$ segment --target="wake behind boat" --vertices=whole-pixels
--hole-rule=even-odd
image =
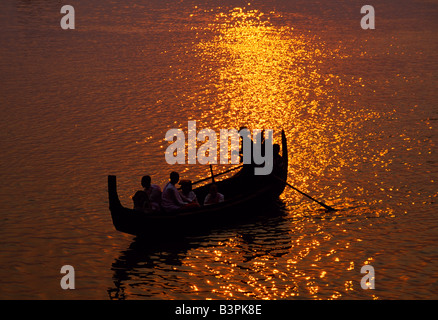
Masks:
[[[118,198],[116,176],[108,175],[109,208],[114,226],[118,231],[139,236],[145,236],[157,234],[172,234],[186,232],[194,230],[202,230],[242,219],[249,216],[254,216],[256,211],[261,212],[264,207],[273,203],[282,193],[286,185],[288,169],[288,158],[287,141],[284,131],[282,131],[282,152],[283,164],[281,172],[277,172],[277,178],[271,175],[263,176],[256,176],[247,172],[244,164],[238,173],[229,178],[214,182],[225,197],[225,201],[217,204],[183,209],[168,213],[161,212],[150,214],[145,214],[123,206]],[[198,199],[203,199],[207,196],[210,184],[193,189]]]

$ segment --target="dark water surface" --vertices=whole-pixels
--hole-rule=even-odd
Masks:
[[[0,299],[412,299],[438,299],[437,125],[438,115],[437,73],[438,1],[380,1],[376,4],[376,30],[361,30],[361,1],[180,1],[70,1],[76,12],[76,29],[64,31],[59,27],[61,1],[1,0],[0,7],[0,133],[1,140],[0,183]],[[163,155],[168,143],[163,138],[170,127],[186,129],[188,120],[197,120],[198,128],[238,128],[245,125],[252,129],[274,129],[277,143],[280,129],[285,128],[289,143],[289,183],[340,210],[327,214],[316,204],[287,188],[283,194],[284,214],[251,221],[246,224],[167,242],[142,241],[115,231],[108,210],[106,175],[117,174],[121,201],[128,207],[142,175],[150,174],[156,183],[163,185],[172,169],[193,180],[209,175],[208,166],[168,165]],[[76,270],[76,290],[61,290],[61,266],[71,264]],[[376,290],[362,290],[360,268],[367,263],[374,266]],[[228,167],[216,167],[217,172]]]

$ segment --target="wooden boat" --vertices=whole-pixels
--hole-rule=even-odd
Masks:
[[[133,235],[144,236],[159,234],[166,235],[178,234],[196,230],[202,230],[232,222],[239,221],[258,212],[263,212],[263,209],[272,204],[282,193],[286,185],[288,166],[288,154],[286,136],[282,130],[282,148],[283,168],[277,174],[278,179],[272,175],[264,176],[255,176],[251,165],[243,165],[240,171],[231,177],[220,181],[215,181],[219,191],[225,195],[225,201],[221,203],[182,210],[170,213],[145,214],[123,206],[118,198],[116,176],[108,176],[109,207],[113,223],[116,230]],[[208,193],[210,184],[193,189],[201,203]]]

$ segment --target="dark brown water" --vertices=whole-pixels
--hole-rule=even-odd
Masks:
[[[163,1],[74,1],[77,29],[64,31],[59,27],[61,3],[55,1],[3,0],[0,4],[0,106],[1,121],[0,258],[0,298],[5,299],[357,299],[438,299],[437,126],[438,114],[437,67],[438,1],[379,1],[376,5],[376,30],[360,29],[361,1],[252,1],[167,2]],[[150,174],[155,182],[163,185],[172,169],[193,180],[209,175],[208,166],[168,166],[164,157],[166,131],[173,127],[186,130],[188,120],[197,120],[198,128],[263,128],[276,130],[275,141],[279,141],[279,129],[285,128],[290,148],[289,183],[340,210],[330,214],[289,188],[280,196],[287,210],[283,216],[263,219],[168,243],[144,243],[114,230],[108,210],[106,175],[117,174],[121,201],[128,206],[143,174]],[[62,290],[60,268],[69,263],[76,271],[76,290]],[[361,266],[371,264],[376,270],[375,290],[361,290]]]

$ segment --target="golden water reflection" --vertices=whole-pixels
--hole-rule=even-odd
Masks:
[[[198,104],[205,110],[198,121],[200,127],[217,128],[237,128],[241,127],[273,129],[277,134],[274,138],[278,140],[280,130],[285,129],[289,142],[290,178],[297,186],[305,191],[330,179],[338,181],[337,190],[320,190],[318,194],[335,203],[345,187],[344,168],[356,173],[360,168],[360,163],[367,160],[378,166],[386,166],[391,162],[384,157],[388,150],[378,150],[377,154],[368,155],[363,151],[375,133],[366,128],[364,137],[364,126],[383,116],[389,116],[392,112],[385,114],[360,106],[356,100],[346,100],[339,92],[351,92],[360,97],[364,85],[361,78],[340,76],[330,72],[330,64],[350,58],[339,48],[327,47],[323,41],[295,31],[290,27],[272,24],[270,18],[274,13],[266,13],[248,8],[235,8],[229,11],[217,13],[208,27],[195,29],[199,35],[199,41],[196,45],[195,53],[202,63],[199,75],[205,78],[207,83],[202,94],[187,98],[194,104]],[[287,193],[288,198],[292,197],[297,201],[300,197],[293,193]],[[358,187],[357,193],[365,192]]]

